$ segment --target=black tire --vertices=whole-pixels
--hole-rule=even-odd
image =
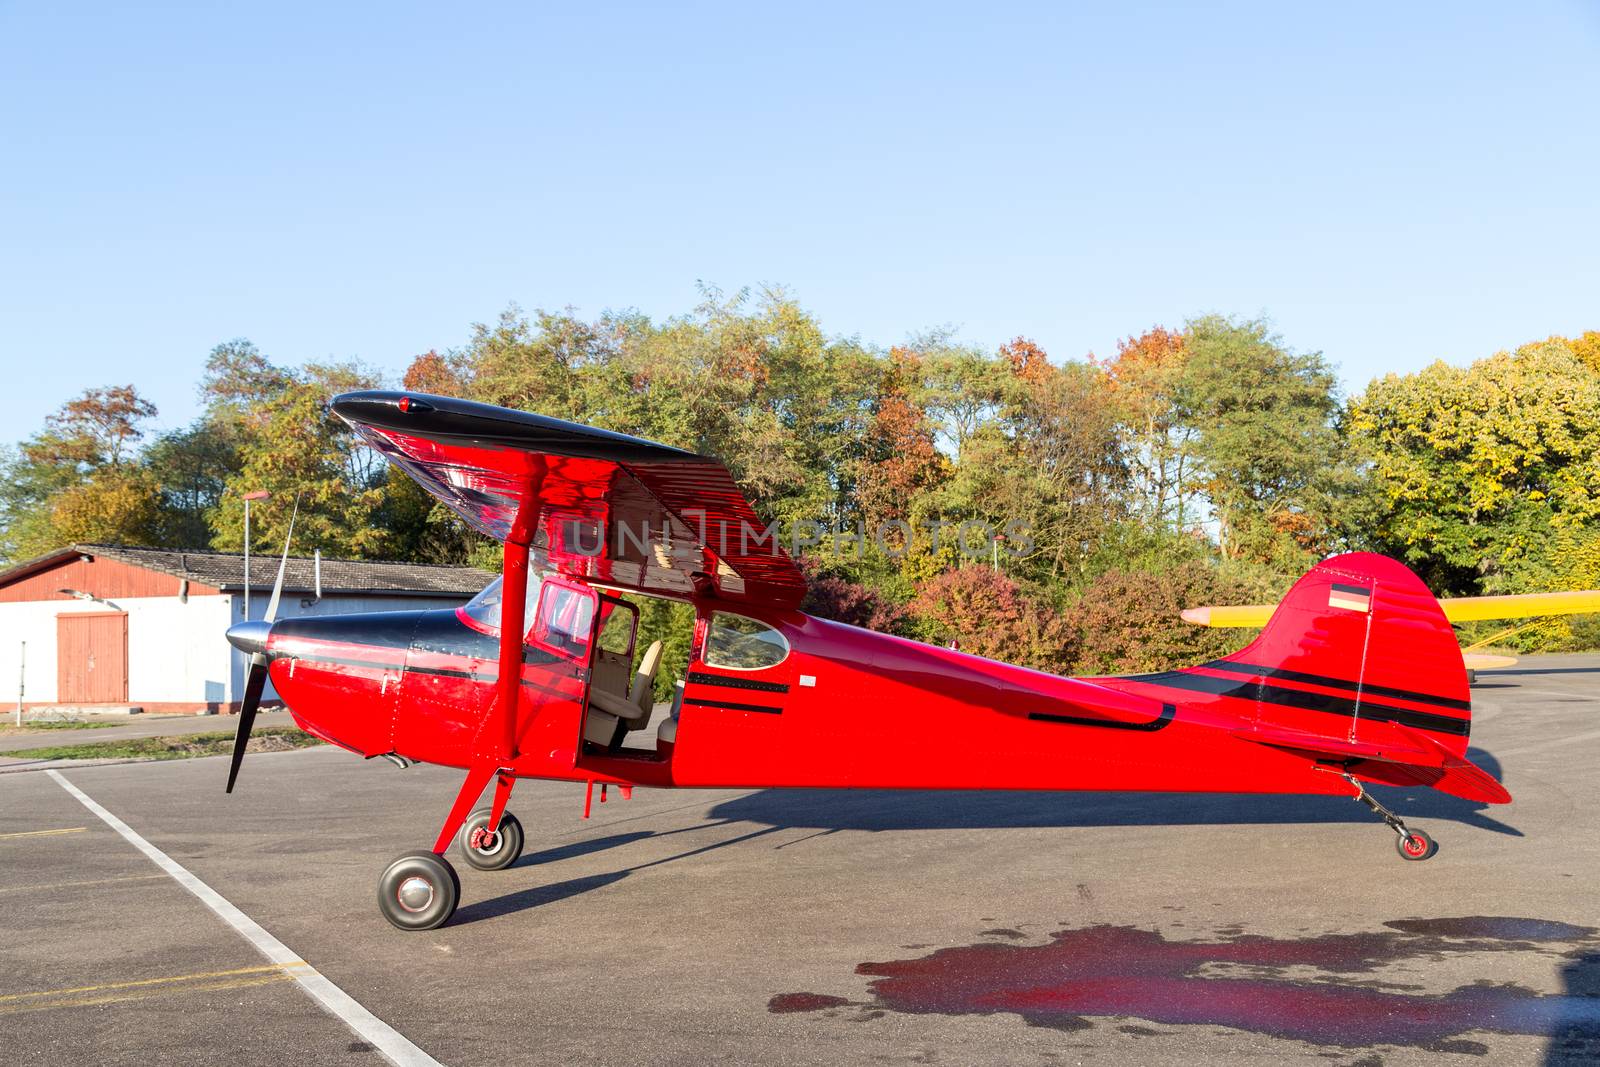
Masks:
[[[409,931],[424,931],[439,927],[451,918],[460,900],[460,883],[454,868],[443,857],[432,852],[423,851],[405,854],[393,861],[385,870],[378,883],[377,893],[380,910],[386,919],[397,928]]]
[[[492,847],[487,849],[474,847],[471,842],[475,832],[487,826],[492,809],[486,807],[477,810],[466,820],[457,836],[457,843],[466,861],[476,869],[487,871],[502,870],[516,862],[524,848],[524,832],[518,820],[509,812],[503,812],[498,830],[491,842]]]
[[[1436,842],[1425,832],[1411,829],[1405,837],[1397,837],[1396,842],[1397,850],[1402,858],[1409,861],[1420,861],[1428,859],[1435,855],[1438,849]]]

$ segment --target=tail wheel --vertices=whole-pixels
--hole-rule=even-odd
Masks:
[[[1404,835],[1397,838],[1396,847],[1401,857],[1409,861],[1421,861],[1432,857],[1437,851],[1437,845],[1431,837],[1421,830],[1408,830]]]
[[[402,930],[415,931],[431,930],[444,924],[454,914],[460,897],[460,883],[454,868],[443,857],[431,852],[415,852],[401,856],[391,863],[380,878],[377,892],[380,911],[391,924]]]
[[[466,861],[476,869],[488,871],[506,869],[520,857],[524,844],[524,832],[518,820],[508,812],[503,813],[496,831],[492,833],[487,830],[491,809],[486,807],[477,810],[466,820],[458,834],[457,842]]]

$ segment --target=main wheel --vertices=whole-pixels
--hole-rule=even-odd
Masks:
[[[437,928],[450,919],[456,909],[460,896],[460,884],[456,872],[447,860],[432,852],[425,851],[405,854],[392,862],[380,878],[377,893],[380,910],[391,924],[403,930],[420,931]]]
[[[501,870],[513,864],[521,855],[524,843],[524,833],[519,821],[509,812],[503,812],[497,831],[491,833],[487,830],[491,808],[481,808],[473,813],[465,822],[458,834],[457,842],[467,862],[479,870]]]
[[[1432,857],[1437,851],[1437,845],[1429,835],[1419,830],[1410,830],[1405,837],[1396,837],[1396,847],[1401,857],[1410,861],[1420,861]]]

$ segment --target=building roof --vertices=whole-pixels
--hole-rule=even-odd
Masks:
[[[321,564],[321,583],[323,596],[343,594],[432,596],[458,598],[475,595],[497,576],[477,568],[382,561],[323,560]],[[244,562],[243,554],[102,544],[73,544],[24,562],[0,572],[0,586],[80,556],[98,556],[226,591],[243,590]],[[285,574],[285,592],[306,593],[315,589],[314,560],[310,557],[290,556]],[[270,591],[276,579],[281,556],[251,554],[249,570],[252,590]]]

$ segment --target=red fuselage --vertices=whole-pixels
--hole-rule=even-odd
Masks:
[[[772,786],[1347,793],[1338,776],[1320,772],[1302,757],[1234,737],[1254,720],[1254,703],[1237,694],[1174,688],[1161,675],[1087,680],[1060,677],[788,611],[739,610],[781,632],[790,650],[781,663],[761,669],[733,670],[703,661],[710,608],[700,604],[674,743],[609,751],[581,741],[589,662],[587,650],[528,641],[524,650],[514,757],[505,763],[517,776],[679,787],[761,787]],[[273,684],[306,730],[366,757],[388,754],[461,768],[493,755],[494,738],[485,736],[498,678],[498,635],[460,610],[388,613],[285,620],[275,626],[268,645]]]

